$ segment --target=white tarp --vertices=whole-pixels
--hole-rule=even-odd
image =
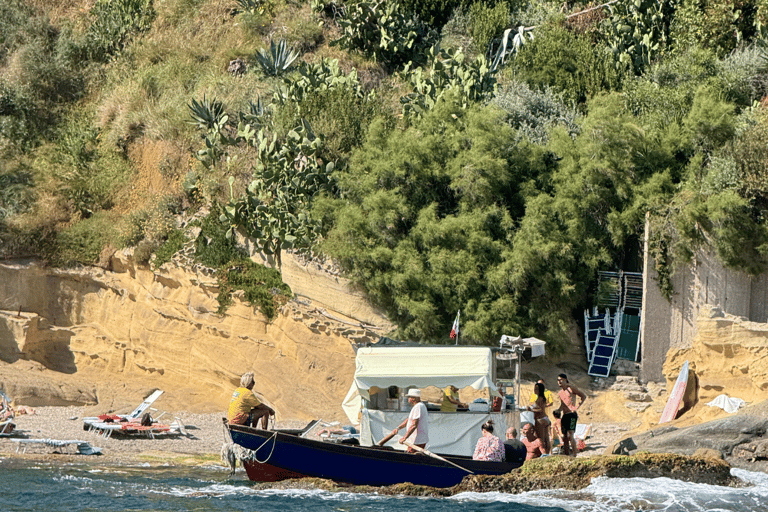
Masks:
[[[745,401],[739,398],[728,397],[725,393],[717,396],[714,400],[705,405],[722,408],[725,412],[732,413],[736,412],[737,410],[745,404]]]
[[[362,405],[362,399],[355,384],[353,382],[342,404],[342,408],[353,425],[358,425],[360,422],[360,413]]]
[[[426,448],[436,453],[472,456],[476,443],[482,434],[481,425],[489,419],[494,420],[494,434],[504,440],[507,427],[512,425],[511,421],[513,413],[496,412],[492,413],[473,413],[469,412],[449,413],[428,412],[429,431],[429,441]],[[361,426],[360,443],[365,446],[369,446],[379,441],[391,433],[393,428],[407,418],[409,412],[370,410],[364,408]],[[401,430],[399,434],[392,438],[386,445],[402,450],[406,447],[398,442],[405,431]],[[507,422],[508,416],[511,420],[508,426]]]
[[[494,382],[494,361],[490,347],[470,347],[445,346],[441,347],[365,347],[358,350],[356,358],[355,384],[360,391],[376,387],[383,389],[393,385],[402,388],[412,387],[424,388],[431,386],[442,388],[452,384],[459,389],[470,386],[475,389],[489,388],[492,392],[497,391]]]

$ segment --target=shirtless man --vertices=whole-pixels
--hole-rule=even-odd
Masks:
[[[527,452],[525,460],[531,460],[542,456],[542,445],[540,439],[537,437],[535,429],[531,423],[525,423],[522,428],[522,432],[523,436],[521,440],[525,447]]]
[[[565,456],[571,455],[572,449],[572,456],[576,456],[577,450],[577,444],[574,435],[578,418],[577,411],[586,401],[586,395],[574,385],[568,382],[567,375],[563,373],[558,376],[557,380],[560,390],[558,393],[561,403],[559,409],[562,413],[561,426],[562,433],[565,438],[563,446]],[[577,404],[576,397],[581,398],[581,403]]]

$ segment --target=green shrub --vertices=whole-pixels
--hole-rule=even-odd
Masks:
[[[188,239],[182,230],[174,229],[168,235],[166,240],[155,252],[156,257],[153,263],[155,268],[159,268],[165,263],[171,260],[171,259],[178,251],[182,249]]]
[[[747,0],[743,2],[719,2],[704,0],[681,0],[675,11],[670,30],[670,36],[677,51],[685,51],[697,47],[711,50],[720,57],[724,57],[734,49],[743,41],[748,41],[755,35],[758,10],[761,4],[759,0]]]
[[[472,36],[474,40],[475,46],[480,53],[485,52],[488,46],[493,39],[501,34],[511,24],[510,9],[507,1],[503,1],[490,8],[485,2],[475,2],[470,9],[470,14],[472,30]]]
[[[685,53],[667,57],[651,66],[641,78],[627,81],[624,86],[627,108],[635,115],[643,118],[644,122],[651,126],[662,127],[681,122],[690,109],[698,86],[708,81],[718,73],[717,59],[711,50],[694,49]]]
[[[19,0],[13,0],[0,4],[0,68],[4,68],[9,61],[13,61],[12,72],[0,74],[0,145],[9,145],[25,150],[38,146],[42,139],[50,137],[62,111],[61,105],[78,100],[83,96],[86,85],[86,70],[81,62],[72,59],[68,47],[74,44],[71,31],[61,30],[51,25],[47,17],[37,13]]]
[[[107,246],[113,244],[118,234],[114,215],[106,212],[99,212],[92,217],[76,223],[58,233],[56,237],[56,251],[52,259],[55,265],[69,265],[77,263],[85,265],[91,265],[96,263],[102,250]]]
[[[413,59],[419,54],[421,49],[430,46],[437,37],[437,33],[418,19],[407,13],[397,1],[376,2],[371,0],[353,0],[345,4],[341,9],[342,15],[337,21],[341,29],[340,37],[331,44],[358,51],[377,62],[383,63],[393,67],[397,67]]]
[[[599,92],[619,89],[623,75],[614,69],[611,59],[606,58],[608,55],[606,46],[595,45],[588,36],[574,34],[561,26],[551,25],[538,28],[535,33],[535,39],[521,47],[512,63],[516,78],[525,81],[534,89],[552,88],[555,92],[563,93],[565,101],[582,103]]]
[[[99,62],[106,61],[123,50],[134,34],[146,31],[151,27],[156,15],[153,4],[153,0],[98,0],[89,12],[92,20],[86,33],[85,44],[87,55],[92,59]]]
[[[749,106],[754,102],[768,95],[768,63],[759,49],[752,46],[735,50],[719,63],[719,70],[715,76],[725,84],[723,88],[727,98],[731,99],[740,105]]]
[[[219,281],[220,291],[218,296],[219,308],[219,313],[224,313],[231,303],[232,299],[232,293],[236,290],[242,290],[246,301],[252,305],[257,307],[270,321],[276,316],[278,308],[287,302],[293,296],[289,286],[283,282],[279,271],[259,265],[248,259],[239,259],[229,263],[219,272]]]
[[[214,205],[208,215],[204,217],[200,225],[201,231],[195,241],[195,260],[208,267],[221,268],[231,261],[247,257],[247,253],[242,248],[238,247],[235,239],[225,235],[230,226],[221,221],[221,212],[218,206]]]
[[[34,201],[35,193],[33,187],[34,183],[32,175],[28,170],[22,168],[18,168],[10,170],[3,170],[2,162],[0,164],[0,219],[11,217],[17,214],[27,211]]]
[[[377,116],[382,114],[381,100],[368,96],[360,97],[352,87],[335,87],[304,95],[302,102],[287,102],[275,116],[275,124],[280,132],[287,131],[287,128],[300,124],[302,118],[309,122],[315,132],[321,134],[324,140],[323,151],[324,158],[331,161],[339,161],[347,158],[352,150],[364,142],[370,122]]]
[[[472,21],[470,16],[469,9],[458,7],[453,12],[451,16],[443,26],[441,32],[441,46],[448,48],[469,47],[473,44],[472,35]]]
[[[506,112],[508,124],[517,131],[520,138],[524,137],[537,144],[545,144],[549,139],[549,131],[556,126],[561,126],[573,137],[579,133],[578,112],[574,105],[567,105],[562,98],[562,94],[556,94],[548,87],[541,91],[533,91],[524,83],[513,82],[509,84],[495,96],[492,102]]]
[[[301,52],[307,52],[312,50],[318,46],[323,39],[323,30],[317,21],[303,17],[299,17],[288,26],[289,30],[285,37],[292,47]]]
[[[90,120],[86,112],[71,112],[66,124],[60,126],[56,141],[57,151],[49,156],[52,176],[60,183],[60,194],[68,200],[73,210],[85,217],[89,217],[99,210],[111,208],[116,191],[124,184],[130,174],[129,163],[117,153],[101,148],[98,143],[99,131],[90,124]]]
[[[455,10],[455,9],[468,6],[471,0],[400,0],[404,11],[419,18],[429,25],[439,30],[443,27]],[[494,4],[492,0],[489,4]]]
[[[165,196],[159,200],[155,206],[135,211],[128,214],[119,241],[122,247],[138,245],[143,240],[152,241],[152,253],[158,247],[163,240],[167,239],[169,235],[176,227],[176,216],[180,210],[180,202],[176,196]]]

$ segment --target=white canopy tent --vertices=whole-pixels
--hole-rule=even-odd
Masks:
[[[487,347],[444,346],[446,347],[370,347],[360,348],[357,353],[354,383],[359,390],[367,390],[373,387],[384,388],[395,386],[402,388],[413,387],[422,388],[432,386],[443,388],[449,385],[453,385],[459,388],[468,387],[479,389],[488,388],[496,392],[496,387],[494,383],[495,367],[491,349]]]

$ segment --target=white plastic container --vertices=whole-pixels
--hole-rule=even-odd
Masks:
[[[520,416],[520,424],[521,426],[525,424],[525,423],[529,423],[535,426],[534,412],[530,411],[521,411]]]

